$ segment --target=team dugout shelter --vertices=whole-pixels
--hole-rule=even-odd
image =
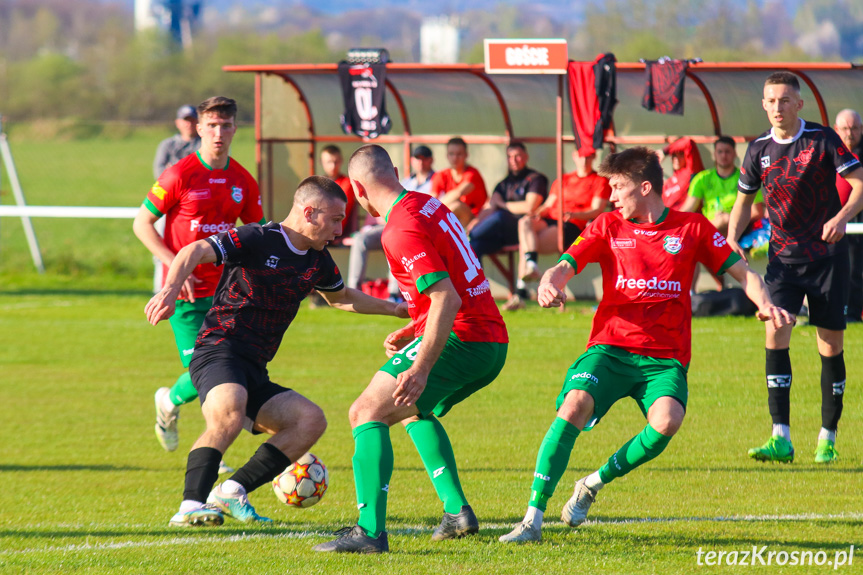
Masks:
[[[570,157],[578,139],[574,132],[568,75],[557,66],[555,73],[538,73],[532,69],[490,70],[488,45],[485,65],[453,64],[444,65],[386,62],[385,101],[391,124],[389,131],[371,140],[343,132],[339,117],[345,109],[337,64],[299,64],[224,66],[226,72],[254,74],[256,162],[265,216],[279,220],[289,211],[294,190],[304,177],[323,172],[318,159],[321,148],[334,143],[341,148],[346,161],[354,150],[370,141],[387,148],[402,176],[408,174],[411,148],[422,143],[433,150],[435,171],[447,168],[445,144],[453,136],[461,136],[469,144],[469,163],[480,169],[489,191],[507,174],[505,148],[511,141],[523,141],[530,155],[529,166],[547,175],[550,181],[575,168]],[[712,165],[712,143],[718,135],[729,135],[738,142],[738,157],[742,157],[746,143],[771,127],[761,106],[764,79],[774,71],[789,71],[800,77],[803,102],[802,119],[831,126],[837,112],[844,108],[863,109],[863,65],[850,63],[748,63],[688,61],[683,86],[684,113],[678,116],[650,111],[641,106],[646,82],[646,62],[616,62],[616,105],[607,126],[602,129],[604,144],[598,151],[596,167],[605,153],[640,144],[657,149],[684,135],[698,143],[706,167]],[[563,41],[512,41],[517,46],[528,46],[530,42],[559,42]],[[665,174],[671,173],[668,159]]]

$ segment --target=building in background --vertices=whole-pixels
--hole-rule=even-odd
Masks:
[[[135,0],[135,27],[136,31],[158,28],[169,32],[177,44],[185,49],[191,47],[193,33],[199,24],[203,8],[203,0]]]
[[[449,64],[459,62],[460,39],[459,34],[459,21],[458,17],[441,16],[426,18],[422,21],[420,32],[420,61],[424,64]]]

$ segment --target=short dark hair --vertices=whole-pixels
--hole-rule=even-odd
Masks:
[[[310,201],[314,199],[339,200],[346,203],[347,199],[346,195],[342,188],[332,180],[326,177],[313,175],[308,177],[301,181],[294,195],[294,202],[306,205]]]
[[[610,155],[604,158],[598,171],[601,176],[608,178],[615,176],[624,176],[630,179],[637,185],[645,181],[650,183],[653,191],[661,195],[663,187],[663,174],[658,155],[652,150],[645,147],[634,147]]]
[[[527,152],[526,147],[524,143],[520,141],[512,141],[507,145],[506,150],[508,151],[511,149],[519,149],[526,153]]]
[[[237,113],[237,105],[235,100],[222,96],[213,96],[200,103],[197,107],[197,113],[199,118],[206,113],[213,113],[222,118],[235,118]]]
[[[468,147],[468,146],[464,139],[460,137],[454,137],[447,141],[447,142],[446,146],[453,145],[458,145],[462,146],[466,151]]]
[[[736,144],[732,137],[725,135],[721,135],[714,141],[714,150],[718,144],[722,143],[730,146],[736,149]]]
[[[772,73],[765,81],[765,85],[790,85],[796,92],[800,93],[800,86],[798,78],[795,74],[784,71]]]
[[[326,153],[335,156],[342,156],[342,151],[338,146],[334,145],[328,145],[321,150],[321,154]]]

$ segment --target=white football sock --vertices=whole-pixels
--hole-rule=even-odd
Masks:
[[[180,506],[179,513],[185,513],[199,509],[205,505],[202,502],[193,500],[183,500]]]
[[[783,424],[773,424],[772,429],[773,429],[772,434],[774,436],[779,436],[784,438],[789,441],[791,441],[790,430],[790,426]]]
[[[532,524],[534,527],[539,528],[542,526],[544,512],[535,507],[530,506],[529,505],[523,521],[522,522]]]
[[[234,495],[245,494],[245,489],[242,485],[237,482],[230,479],[223,482],[221,486],[221,490],[226,493]]]
[[[836,437],[836,431],[834,430],[832,431],[822,427],[819,433],[818,439],[821,440],[825,439],[831,441],[835,443]]]
[[[601,480],[598,470],[588,475],[585,479],[585,485],[591,489],[595,491],[599,491],[605,485]]]

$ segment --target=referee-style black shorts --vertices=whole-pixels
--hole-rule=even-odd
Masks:
[[[775,258],[768,264],[765,276],[765,281],[774,304],[784,308],[791,313],[796,314],[800,311],[805,295],[808,301],[810,325],[838,331],[846,329],[845,314],[849,293],[849,261],[847,252],[830,257],[810,262],[795,264],[784,263]]]
[[[254,423],[261,407],[271,398],[290,389],[271,382],[265,366],[242,357],[218,346],[204,346],[195,348],[189,369],[193,384],[198,392],[200,403],[203,405],[210,390],[219,385],[226,383],[236,383],[246,388],[248,395],[246,407],[246,420],[243,428],[252,433],[260,433],[253,430]]]

